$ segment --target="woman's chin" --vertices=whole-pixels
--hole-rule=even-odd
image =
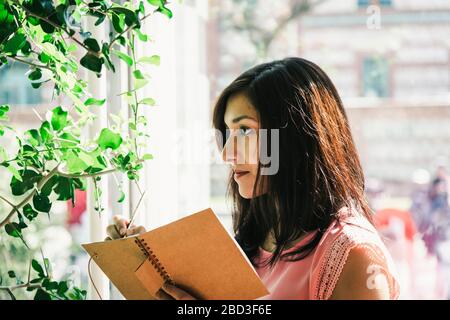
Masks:
[[[253,190],[247,190],[243,188],[239,187],[239,193],[241,196],[242,197],[246,199],[249,199],[253,198],[252,191]]]

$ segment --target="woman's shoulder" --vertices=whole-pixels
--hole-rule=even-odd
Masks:
[[[378,232],[372,223],[362,213],[357,210],[344,207],[336,214],[335,218],[327,229],[325,230],[319,245],[322,249],[332,246],[344,246],[349,245],[351,246],[363,243],[367,243],[382,244],[382,241]]]
[[[383,241],[376,229],[366,217],[356,210],[352,210],[345,207],[337,213],[336,218],[324,232],[322,237],[314,253],[312,269],[311,291],[314,299],[329,299],[342,272],[352,249],[362,248],[372,257],[373,261],[382,261],[387,274],[392,276],[391,298],[395,298],[398,294],[397,283],[395,279],[395,267]]]

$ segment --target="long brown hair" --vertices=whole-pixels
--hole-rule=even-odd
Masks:
[[[342,207],[347,206],[372,221],[372,214],[364,195],[364,176],[349,126],[347,116],[337,90],[325,72],[315,64],[302,58],[292,57],[258,65],[243,73],[224,89],[216,103],[213,116],[213,125],[223,136],[218,140],[219,148],[223,148],[227,135],[224,115],[229,97],[238,94],[245,94],[258,113],[261,129],[279,129],[279,168],[277,174],[264,176],[267,180],[268,192],[250,199],[246,199],[239,195],[238,186],[231,173],[227,193],[231,195],[234,201],[233,216],[233,228],[237,240],[252,262],[269,233],[273,232],[276,248],[269,262],[272,267],[281,258],[296,261],[304,258],[312,252],[319,242],[323,233],[337,215]],[[318,231],[311,240],[295,250],[282,254],[289,244],[301,235],[313,231]],[[261,180],[260,162],[254,190]]]

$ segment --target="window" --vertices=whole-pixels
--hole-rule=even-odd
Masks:
[[[369,6],[370,5],[379,5],[383,7],[388,7],[392,6],[392,0],[374,0],[376,1],[368,0],[358,0],[358,8],[365,8]]]
[[[41,89],[33,89],[28,79],[25,74],[29,69],[28,66],[21,64],[9,64],[0,68],[0,83],[2,84],[0,87],[0,100],[3,105],[5,103],[9,104],[22,105],[38,104],[42,102],[41,93]]]
[[[358,0],[358,7],[361,8],[369,6],[371,4],[370,2],[372,1],[368,0]]]
[[[387,61],[381,57],[368,57],[363,60],[363,73],[362,77],[363,83],[363,90],[362,95],[368,97],[387,97],[389,94],[389,70]]]

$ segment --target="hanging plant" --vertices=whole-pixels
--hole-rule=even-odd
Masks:
[[[28,77],[31,87],[36,89],[45,84],[52,85],[53,94],[68,97],[71,102],[67,105],[53,106],[37,128],[30,129],[20,136],[8,122],[8,114],[13,107],[0,104],[0,137],[8,131],[15,135],[18,146],[16,154],[8,154],[4,146],[0,146],[0,165],[12,174],[9,184],[13,196],[21,196],[20,201],[0,195],[0,200],[5,202],[10,209],[0,215],[0,230],[11,237],[19,239],[28,248],[24,235],[28,226],[41,214],[51,215],[53,193],[57,200],[75,202],[75,189],[85,190],[87,179],[93,179],[95,185],[102,175],[118,171],[126,173],[129,179],[137,180],[144,161],[153,159],[151,154],[141,154],[142,138],[148,137],[143,130],[147,121],[139,112],[141,107],[154,105],[155,101],[150,97],[142,97],[138,91],[148,84],[150,77],[141,70],[143,64],[159,65],[160,56],[137,57],[135,47],[137,41],[146,42],[150,38],[141,31],[142,22],[155,14],[162,14],[171,19],[172,13],[164,0],[124,1],[120,4],[107,0],[0,0],[0,66],[15,63],[26,64],[29,68]],[[95,139],[87,140],[81,134],[96,116],[91,112],[93,107],[107,107],[106,97],[92,97],[87,90],[88,83],[79,77],[80,68],[84,68],[98,76],[105,72],[115,72],[116,67],[110,55],[116,55],[132,72],[132,88],[121,94],[126,98],[128,106],[132,113],[130,118],[125,121],[118,116],[113,117],[115,124],[106,128],[100,128]],[[86,291],[73,286],[70,281],[54,281],[50,271],[50,262],[43,255],[38,259],[31,259],[27,279],[22,281],[13,269],[0,278],[0,289],[5,291],[14,299],[14,290],[23,289],[35,292],[34,299],[86,299]],[[110,26],[111,31],[108,37],[96,38],[83,26],[86,19],[95,19],[95,26]],[[102,210],[100,203],[101,190],[95,187],[96,208],[99,214]],[[128,127],[126,135],[122,129],[124,124]],[[119,200],[123,201],[123,193]]]

